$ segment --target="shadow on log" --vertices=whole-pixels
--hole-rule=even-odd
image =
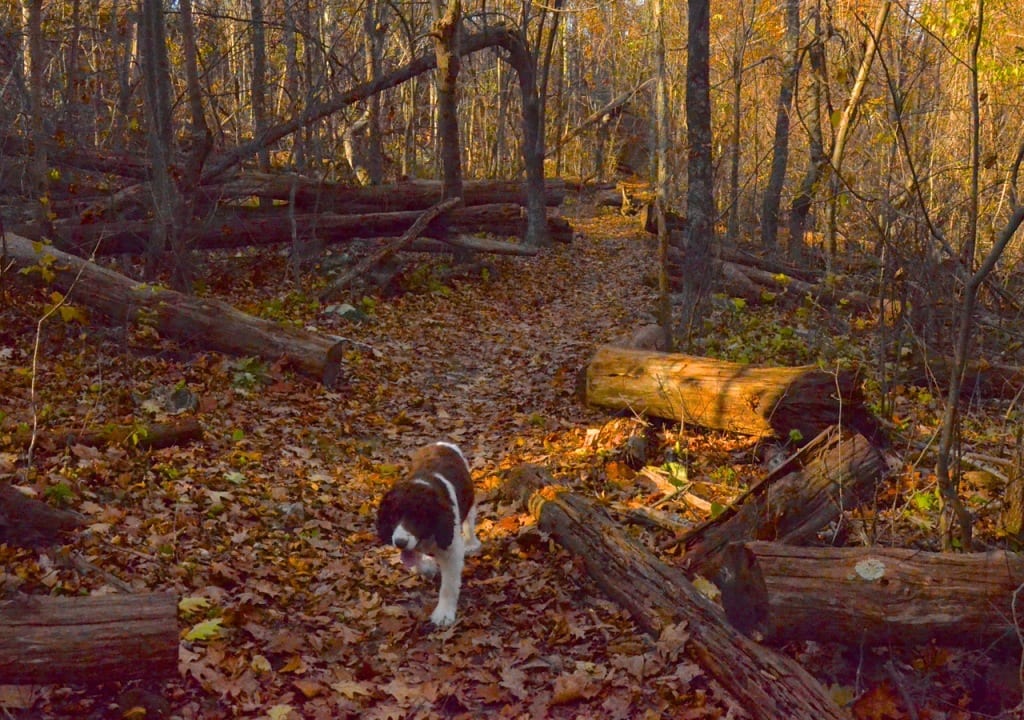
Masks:
[[[855,428],[876,444],[885,445],[885,435],[864,405],[855,374],[848,372],[825,372],[813,366],[793,367],[753,367],[749,365],[693,356],[637,350],[606,345],[599,348],[587,367],[585,381],[585,399],[588,404],[654,416],[682,423],[754,436],[791,438],[796,432],[804,439],[813,438],[830,425],[843,424]]]
[[[722,563],[725,551],[731,543],[753,540],[771,540],[786,543],[804,543],[843,512],[874,496],[876,485],[886,476],[888,469],[883,455],[861,435],[833,426],[821,434],[763,480],[748,490],[718,516],[695,529],[684,541],[686,552],[684,563],[688,571],[713,579]]]
[[[136,321],[143,312],[160,333],[185,342],[193,342],[204,348],[236,356],[258,356],[271,363],[283,360],[301,374],[332,388],[338,379],[342,354],[342,345],[306,330],[252,317],[219,300],[193,297],[145,283],[138,283],[118,273],[52,247],[38,244],[18,235],[6,233],[4,246],[7,257],[19,268],[47,267],[54,275],[52,286],[68,295],[70,301],[80,303],[122,323]]]
[[[767,720],[826,720],[830,718],[848,718],[819,683],[796,662],[750,640],[730,626],[721,610],[695,589],[680,570],[664,563],[623,533],[599,505],[555,485],[553,480],[541,467],[526,465],[514,470],[509,480],[509,494],[518,494],[536,520],[539,528],[585,562],[588,574],[605,593],[628,611],[641,629],[657,639],[668,626],[684,623],[688,634],[683,651],[729,692],[752,717]]]
[[[860,645],[937,643],[982,648],[1001,643],[1017,644],[1017,624],[1012,607],[1015,592],[1024,584],[1024,557],[1002,551],[963,554],[926,552],[892,548],[795,547],[778,543],[754,542],[729,546],[722,569],[733,579],[722,587],[723,603],[730,621],[743,632],[758,633],[766,643],[779,644],[802,640]]]
[[[61,597],[18,595],[13,599],[0,601],[0,684],[89,684],[143,678],[163,679],[177,677],[178,649],[177,601],[174,593],[144,593],[80,597]]]

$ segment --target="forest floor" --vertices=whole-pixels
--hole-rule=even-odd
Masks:
[[[122,331],[69,314],[43,323],[34,367],[34,344],[47,296],[15,279],[0,290],[0,477],[87,516],[87,529],[74,535],[68,548],[100,570],[86,573],[54,552],[0,547],[0,593],[76,595],[111,591],[109,573],[139,590],[171,590],[190,601],[181,608],[181,678],[155,687],[149,717],[216,718],[687,718],[744,717],[743,711],[699,668],[641,633],[623,610],[600,594],[578,561],[532,527],[529,515],[502,500],[498,490],[508,470],[523,462],[543,463],[557,479],[605,503],[654,505],[662,492],[613,457],[623,438],[645,421],[583,406],[576,396],[577,376],[596,348],[651,321],[655,243],[630,218],[588,213],[573,220],[578,239],[528,258],[488,258],[486,269],[458,279],[444,273],[440,259],[425,259],[403,279],[407,292],[390,299],[349,298],[367,315],[363,322],[348,321],[310,302],[317,288],[294,285],[280,253],[226,254],[211,258],[204,290],[248,312],[348,338],[345,386],[331,392],[251,359],[228,358],[167,340],[143,323]],[[480,499],[482,552],[467,561],[456,625],[438,631],[427,620],[437,598],[436,582],[409,574],[375,535],[375,505],[415,448],[439,438],[457,442],[469,458]],[[804,643],[787,649],[860,718],[974,718],[980,678],[988,666],[983,657],[937,647],[871,652]],[[664,423],[651,425],[650,465],[678,462],[706,489],[708,502],[725,503],[765,473],[755,440]],[[173,420],[165,400],[182,387],[194,395],[205,438],[184,446],[146,452],[128,444],[97,448],[47,442],[60,431]],[[121,685],[90,687],[0,687],[0,712],[11,718],[120,718]],[[819,349],[779,329],[811,318],[776,318],[719,307],[719,333],[705,345],[710,354],[741,346],[773,364],[810,361]],[[934,507],[900,498],[935,488],[908,464],[879,501],[889,508],[904,501],[920,518],[888,533],[886,543],[915,545],[934,532]],[[20,429],[33,425],[33,409],[41,435],[28,467]],[[665,534],[622,525],[651,548],[665,545]],[[662,506],[694,524],[704,518],[690,507]],[[929,409],[916,395],[904,403]]]

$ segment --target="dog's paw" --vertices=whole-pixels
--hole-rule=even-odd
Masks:
[[[455,622],[456,612],[454,607],[448,607],[440,602],[433,612],[430,619],[433,624],[439,627],[444,627],[452,625]]]

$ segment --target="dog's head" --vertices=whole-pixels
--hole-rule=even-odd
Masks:
[[[378,509],[377,532],[381,541],[407,551],[415,550],[428,553],[435,548],[446,549],[452,544],[455,530],[453,510],[450,497],[442,490],[431,484],[420,482],[400,481],[385,494]]]

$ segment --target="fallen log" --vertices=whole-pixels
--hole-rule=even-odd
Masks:
[[[255,212],[251,214],[235,212],[223,213],[193,224],[186,231],[186,242],[196,249],[206,250],[293,243],[293,232],[303,236],[314,236],[328,244],[346,242],[354,239],[401,235],[409,229],[420,215],[420,211],[383,212],[351,215],[324,213],[292,215],[286,207],[272,212]],[[141,254],[149,241],[151,222],[141,221],[81,225],[58,223],[54,230],[63,248],[80,255]],[[526,227],[522,206],[507,203],[459,208],[449,213],[446,222],[447,231],[456,234],[488,233],[493,235],[525,237]],[[553,215],[548,218],[548,232],[557,240],[571,239],[571,228],[563,218]],[[440,220],[434,220],[423,232],[424,236],[437,238],[442,235]]]
[[[606,594],[627,610],[642,630],[657,639],[667,627],[684,623],[687,636],[682,651],[706,670],[752,717],[767,720],[822,720],[850,717],[836,705],[823,687],[796,662],[750,640],[729,625],[721,610],[694,588],[681,571],[660,561],[635,541],[625,535],[600,507],[585,498],[555,486],[552,479],[542,468],[527,465],[516,468],[510,479],[510,488],[527,504],[539,527],[585,563],[589,575]]]
[[[5,258],[20,268],[47,267],[54,277],[49,286],[62,291],[70,302],[76,302],[96,310],[117,322],[133,322],[143,315],[161,334],[196,343],[205,348],[235,356],[258,356],[271,363],[283,361],[303,375],[321,382],[330,388],[338,381],[343,345],[302,329],[252,317],[216,299],[193,297],[145,283],[138,283],[118,273],[52,247],[39,244],[17,235],[6,233]]]
[[[856,428],[874,442],[885,444],[884,433],[864,405],[855,374],[850,372],[826,372],[813,366],[791,367],[759,367],[702,357],[628,349],[607,345],[599,348],[586,368],[584,400],[592,405],[639,413],[699,426],[761,437],[774,436],[800,441],[814,437],[830,425],[843,424]]]
[[[731,543],[753,540],[771,540],[786,543],[803,543],[811,539],[842,512],[874,496],[875,488],[888,472],[886,461],[880,452],[862,435],[834,426],[819,435],[759,483],[749,489],[722,513],[694,529],[683,541],[686,552],[684,566],[688,572],[713,579],[722,565],[725,552]]]
[[[763,642],[779,645],[798,640],[844,643],[850,645],[911,645],[928,643],[983,648],[1008,641],[1016,644],[1020,617],[1012,609],[1014,593],[1024,584],[1024,556],[1004,551],[980,553],[937,553],[895,548],[796,547],[767,541],[730,545],[723,567],[735,580],[722,590],[723,603],[729,620],[741,631],[758,634]]]
[[[198,421],[192,417],[185,417],[171,422],[125,425],[108,425],[98,428],[86,430],[53,430],[42,433],[37,437],[37,444],[49,448],[62,448],[78,445],[97,447],[126,444],[145,449],[157,449],[182,445],[201,439],[204,433]],[[13,444],[17,446],[26,446],[31,442],[32,432],[30,428],[14,430]]]
[[[46,503],[28,496],[6,483],[0,483],[0,544],[29,548],[54,545],[62,542],[62,536],[84,524],[84,519],[76,513],[52,507]]]
[[[139,679],[163,679],[177,677],[178,645],[177,601],[174,593],[143,593],[79,597],[60,597],[17,595],[12,599],[0,600],[0,684],[90,684]]]
[[[294,198],[295,207],[303,213],[314,212],[331,212],[343,214],[425,210],[443,199],[442,182],[429,180],[412,180],[384,185],[354,187],[335,183],[319,182],[310,178],[256,173],[248,173],[220,185],[202,186],[200,193],[206,202],[214,203],[245,197],[258,197],[289,202]],[[517,180],[477,180],[463,182],[463,198],[465,206],[493,204],[526,204],[527,196],[524,184]],[[566,184],[562,179],[546,178],[544,200],[548,207],[560,206],[566,197]]]

